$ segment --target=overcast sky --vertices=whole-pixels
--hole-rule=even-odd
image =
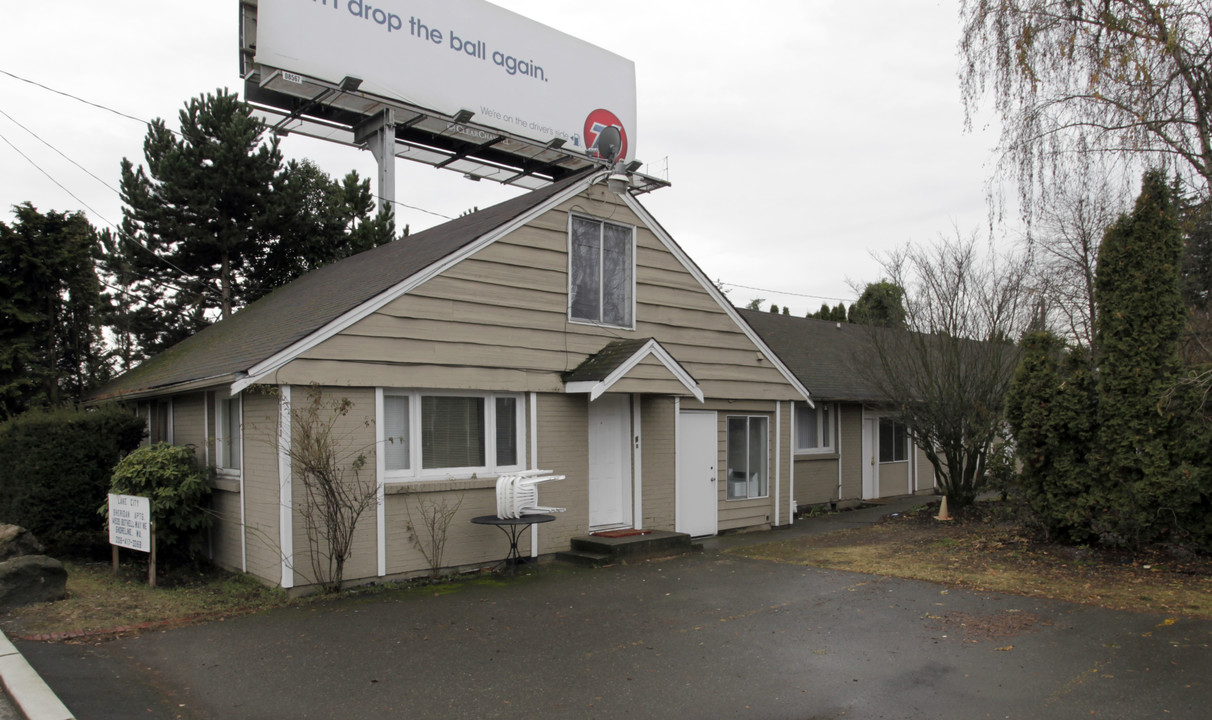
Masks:
[[[877,256],[907,242],[930,242],[941,233],[987,231],[985,191],[996,136],[990,129],[965,132],[957,80],[958,0],[756,0],[746,3],[617,0],[607,4],[543,0],[497,0],[496,4],[631,59],[636,65],[639,126],[632,139],[645,173],[668,178],[673,185],[642,197],[644,204],[711,278],[722,280],[739,306],[758,296],[800,314],[856,296],[850,286],[880,279]],[[111,111],[143,119],[163,117],[175,128],[177,114],[188,98],[223,87],[238,91],[238,0],[179,2],[164,0],[59,0],[6,4],[0,37],[0,198],[4,208],[29,200],[42,211],[85,211],[99,228],[120,223],[119,172],[122,157],[141,163],[145,125]],[[419,230],[520,193],[516,189],[398,160],[397,220]],[[353,169],[372,178],[375,165],[370,153],[293,135],[281,143],[286,157],[310,158],[336,177]],[[76,96],[106,108],[94,107],[52,91]]]

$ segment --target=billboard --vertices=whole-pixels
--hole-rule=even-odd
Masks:
[[[634,64],[628,59],[481,0],[256,0],[255,64],[337,85],[347,78],[359,79],[358,91],[484,127],[593,157],[598,133],[614,124],[623,137],[620,160],[634,160],[636,129],[636,93]]]

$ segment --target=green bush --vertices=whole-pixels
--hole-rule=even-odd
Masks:
[[[192,447],[158,443],[139,448],[122,459],[114,469],[110,493],[150,497],[157,547],[157,556],[168,561],[197,561],[202,558],[206,545],[206,533],[213,519],[207,508],[211,490],[204,472],[196,466]],[[105,516],[107,508],[103,505],[100,512]]]
[[[104,523],[95,515],[98,505],[105,502],[112,470],[123,456],[139,445],[145,433],[145,421],[116,405],[88,410],[33,411],[0,424],[0,522],[19,525],[31,531],[53,556],[102,557],[108,552],[108,538]]]

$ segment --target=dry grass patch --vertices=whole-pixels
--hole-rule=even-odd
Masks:
[[[734,549],[734,553],[754,558],[935,582],[978,590],[1057,599],[1116,609],[1160,612],[1212,619],[1212,561],[1207,557],[1157,551],[1136,554],[1100,549],[1052,545],[1032,538],[1001,503],[982,503],[949,524],[933,520],[934,508],[888,517],[876,525],[819,536]]]
[[[290,601],[284,592],[269,588],[247,577],[211,570],[199,573],[179,572],[165,579],[160,588],[147,587],[146,570],[124,565],[118,576],[113,576],[110,564],[100,563],[81,564],[67,562],[67,600],[9,609],[0,616],[0,623],[8,635],[15,637],[34,637],[51,636],[55,639],[111,636],[149,627],[185,623],[243,614],[285,605]]]

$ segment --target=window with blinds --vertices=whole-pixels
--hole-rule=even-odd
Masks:
[[[503,393],[469,393],[422,391],[386,390],[382,393],[382,420],[378,428],[378,438],[388,479],[447,478],[453,475],[489,475],[523,469],[523,424],[521,418],[522,404],[520,395]]]

